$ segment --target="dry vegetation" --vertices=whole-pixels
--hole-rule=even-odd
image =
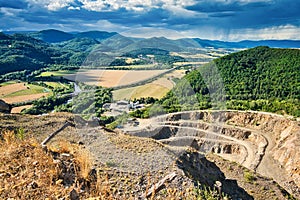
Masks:
[[[12,84],[1,86],[0,89],[0,97],[2,97],[12,93],[17,92],[22,90],[26,90],[27,88],[25,83],[14,83],[16,84]]]
[[[20,112],[24,109],[27,109],[32,107],[32,105],[23,105],[25,106],[14,107],[12,108],[11,113],[22,113]]]
[[[65,78],[73,80],[79,80],[88,84],[99,85],[105,87],[113,87],[117,86],[130,84],[139,82],[165,72],[165,70],[88,70],[86,71],[81,71],[76,74],[63,76],[65,77]]]
[[[46,116],[0,115],[0,199],[79,199],[102,199],[144,199],[145,194],[154,189],[155,193],[150,193],[148,199],[220,199],[217,191],[203,186],[195,187],[195,183],[207,184],[206,181],[220,180],[224,187],[224,191],[234,197],[245,199],[239,191],[240,187],[255,199],[294,199],[275,182],[243,167],[236,163],[227,161],[214,154],[206,155],[207,160],[198,158],[197,153],[191,150],[184,154],[164,168],[156,168],[149,173],[143,171],[125,170],[126,166],[115,166],[103,159],[99,159],[98,155],[109,156],[105,149],[109,150],[117,161],[117,152],[122,152],[122,156],[127,152],[136,156],[129,158],[128,163],[138,159],[140,154],[145,160],[137,162],[137,167],[142,168],[146,164],[153,163],[158,166],[160,158],[165,163],[166,161],[158,149],[169,151],[165,146],[148,138],[139,138],[117,133],[105,132],[100,128],[83,127],[77,135],[75,128],[69,127],[59,134],[49,143],[47,152],[38,144],[47,136],[67,121],[72,121],[72,115],[65,113],[57,113]],[[174,172],[178,175],[171,181],[165,183],[163,188],[159,190],[153,186],[159,182],[165,177]],[[106,137],[115,149],[111,149],[104,145],[95,146]],[[216,177],[220,173],[224,173],[226,177]],[[155,160],[151,160],[150,155],[155,154]],[[4,131],[9,129],[18,131]],[[78,146],[79,140],[83,144]],[[33,130],[35,134],[30,134]]]
[[[158,79],[153,81],[153,82],[140,86],[133,87],[121,89],[114,91],[113,90],[113,94],[114,100],[131,99],[145,97],[152,97],[160,99],[161,98],[166,95],[168,91],[169,91],[173,88],[175,83],[174,83],[173,79],[176,78],[181,78],[185,75],[184,70],[175,70],[170,73],[169,73]]]
[[[146,97],[162,98],[169,90],[169,89],[161,85],[153,83],[149,83],[142,86],[133,87],[129,88],[126,88],[114,91],[113,94],[113,98],[114,100],[131,99],[137,98]]]
[[[27,83],[22,82],[20,83],[15,83],[4,85],[0,87],[0,98],[2,99],[6,102],[12,104],[12,103],[16,103],[28,101],[35,100],[48,95],[50,94],[49,92],[45,92],[43,87],[34,85],[27,84]]]
[[[112,199],[136,199],[136,195],[137,191],[134,191],[137,185],[142,184],[141,189],[143,189],[142,194],[150,194],[149,199],[207,199],[203,197],[216,197],[210,199],[217,199],[218,193],[215,191],[195,189],[192,185],[183,190],[178,188],[168,187],[159,192],[156,188],[152,188],[153,193],[149,193],[151,186],[158,181],[156,177],[149,174],[144,176],[134,174],[118,172],[104,166],[97,171],[92,169],[93,163],[90,153],[78,145],[70,143],[66,141],[61,141],[48,147],[48,150],[43,149],[34,139],[28,137],[24,138],[24,132],[20,131],[1,131],[0,157],[1,161],[0,166],[0,199],[78,199],[82,198],[87,199],[97,199],[101,200]]]
[[[2,98],[5,102],[10,104],[15,103],[24,102],[38,99],[46,96],[50,94],[48,93],[38,93],[40,94],[35,94],[23,95],[19,96],[9,97]]]

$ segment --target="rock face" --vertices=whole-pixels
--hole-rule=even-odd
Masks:
[[[9,104],[8,104],[4,101],[0,99],[0,113],[10,113],[12,108],[13,107]]]
[[[144,129],[128,132],[128,134],[141,137],[150,137],[170,146],[179,147],[190,146],[199,152],[206,153],[212,152],[219,155],[225,159],[237,162],[247,168],[255,171],[267,177],[273,178],[282,186],[300,199],[300,123],[290,117],[270,113],[249,111],[204,111],[190,111],[167,114],[152,119],[150,126]]]

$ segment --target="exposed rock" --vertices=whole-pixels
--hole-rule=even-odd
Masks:
[[[4,101],[0,99],[0,112],[5,113],[10,113],[12,108],[13,107],[9,104],[8,104]]]

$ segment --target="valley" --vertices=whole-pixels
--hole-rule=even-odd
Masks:
[[[115,32],[97,32],[67,33],[53,29],[25,34],[0,34],[0,146],[3,150],[0,156],[8,164],[0,164],[0,198],[15,197],[23,193],[36,200],[39,191],[54,199],[79,199],[71,196],[75,194],[84,199],[233,199],[300,199],[300,193],[300,99],[300,58],[299,41],[251,41],[227,42],[194,38],[169,39],[164,37],[139,38],[127,37]],[[34,173],[44,174],[40,170],[47,171],[48,179],[36,180]],[[57,134],[46,144],[40,143],[52,133]],[[48,164],[38,158],[37,154],[42,155]],[[48,185],[56,192],[46,192]]]

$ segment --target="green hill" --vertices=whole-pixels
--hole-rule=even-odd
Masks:
[[[52,57],[57,55],[60,52],[58,52],[46,43],[24,35],[16,34],[11,36],[0,33],[0,74],[16,71],[20,71],[25,69],[32,70],[37,69],[44,66],[48,64],[55,63]]]
[[[72,34],[57,30],[53,29],[48,29],[50,30],[43,30],[38,32],[30,33],[29,36],[30,36],[43,41],[46,42],[50,43],[54,43],[66,41],[74,38],[74,36]]]
[[[165,109],[169,112],[193,109],[216,108],[224,106],[230,109],[253,110],[258,110],[291,114],[291,115],[300,116],[300,50],[294,49],[278,49],[266,47],[258,47],[235,53],[216,59],[207,65],[189,73],[184,78],[161,102]]]
[[[97,40],[97,41],[101,41],[109,38],[115,35],[117,35],[117,33],[115,32],[98,31],[86,31],[88,32],[83,32],[75,34],[74,36],[78,38],[89,38]]]

